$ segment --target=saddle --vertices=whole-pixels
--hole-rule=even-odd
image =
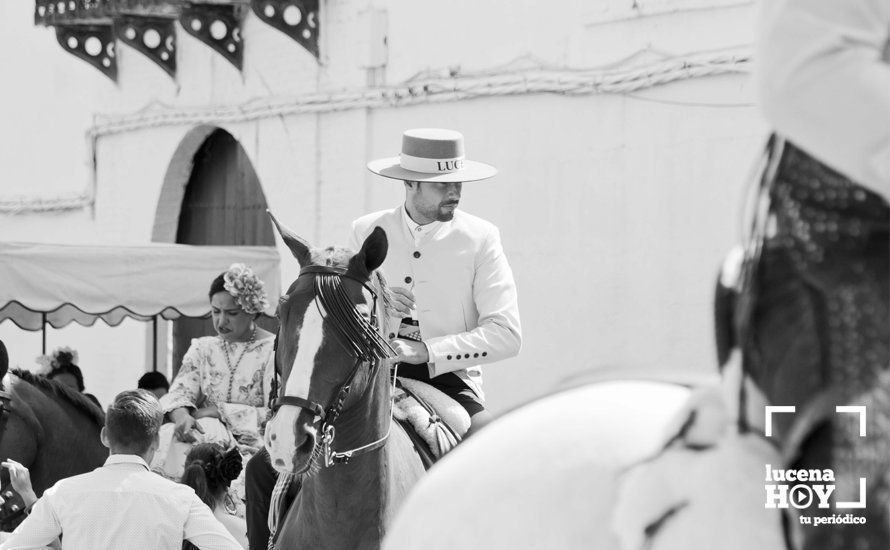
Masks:
[[[396,383],[396,389],[393,399],[393,416],[401,424],[412,441],[426,469],[452,449],[462,440],[470,426],[470,417],[464,408],[453,399],[431,385],[417,380],[399,377]]]

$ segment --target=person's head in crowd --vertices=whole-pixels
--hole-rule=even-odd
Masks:
[[[226,493],[232,481],[238,478],[242,470],[242,459],[236,446],[225,452],[220,445],[214,443],[202,443],[193,447],[186,458],[185,467],[181,482],[193,488],[200,499],[206,503],[211,509],[223,505]]]
[[[68,348],[62,348],[54,351],[50,359],[51,370],[46,376],[50,379],[74,389],[82,393],[85,388],[82,372],[77,364],[77,356],[76,352]]]
[[[139,380],[137,387],[151,392],[159,399],[169,392],[169,383],[166,377],[163,373],[155,371],[145,373]]]
[[[229,269],[215,278],[209,292],[213,325],[220,337],[227,341],[244,341],[250,339],[256,328],[254,321],[260,316],[268,305],[264,284],[246,264],[235,263]]]
[[[154,394],[146,390],[138,389],[120,392],[106,411],[106,422],[101,432],[102,443],[109,448],[112,454],[126,454],[139,455],[149,463],[159,443],[158,433],[163,420],[163,415],[160,404]]]

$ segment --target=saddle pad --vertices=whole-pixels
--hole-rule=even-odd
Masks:
[[[397,388],[394,397],[394,415],[397,419],[409,423],[415,431],[426,443],[437,459],[459,442],[448,436],[448,429],[438,423],[443,422],[461,439],[470,427],[470,417],[462,406],[439,390],[423,382],[411,379],[400,378],[399,381],[404,388]],[[424,406],[415,399],[413,395],[424,401],[436,413],[432,416]]]

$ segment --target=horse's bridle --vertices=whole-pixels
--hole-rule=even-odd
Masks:
[[[336,397],[329,407],[325,408],[317,402],[296,396],[279,395],[278,368],[276,363],[273,377],[271,407],[273,414],[283,405],[297,406],[312,412],[322,423],[322,438],[315,446],[321,445],[325,467],[348,463],[351,458],[379,449],[385,444],[391,428],[393,403],[390,402],[390,423],[386,433],[380,439],[354,449],[338,452],[332,449],[335,432],[334,424],[339,416],[357,375],[366,364],[369,370],[369,381],[375,376],[384,358],[395,356],[395,352],[389,344],[378,332],[377,305],[377,293],[368,283],[368,279],[361,279],[347,273],[347,269],[331,266],[308,266],[301,269],[298,278],[311,274],[316,280],[316,291],[313,302],[323,317],[333,321],[340,342],[355,359],[352,371],[337,392]],[[351,279],[362,285],[373,297],[369,321],[364,320],[347,296],[341,284],[343,278]],[[356,328],[355,323],[360,323],[362,335],[351,334]],[[277,355],[277,336],[274,347]]]
[[[26,512],[20,497],[10,488],[2,494],[3,498],[3,502],[0,506],[0,529],[7,531],[11,531],[20,521],[24,516]],[[3,385],[1,376],[0,378],[0,442],[4,436],[8,419],[11,413],[11,394]]]

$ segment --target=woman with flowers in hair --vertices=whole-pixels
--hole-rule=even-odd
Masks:
[[[43,370],[46,377],[81,393],[92,401],[101,409],[101,405],[98,400],[94,395],[85,392],[85,386],[82,372],[78,364],[78,352],[68,347],[56,348],[51,355],[45,355],[37,358],[37,362],[43,366]]]
[[[274,335],[258,326],[255,321],[269,305],[261,280],[245,264],[234,264],[212,282],[209,293],[212,319],[217,335],[194,339],[184,357],[179,371],[166,394],[159,401],[170,422],[161,427],[160,447],[151,468],[171,479],[179,479],[183,474],[186,456],[195,443],[217,443],[228,449],[236,447],[246,461],[263,445],[262,434],[268,411],[268,402],[274,365]],[[235,494],[243,499],[243,476],[234,484]]]
[[[205,443],[194,446],[188,454],[181,483],[190,486],[201,500],[211,509],[214,515],[241,545],[247,549],[246,524],[244,520],[232,514],[227,508],[228,489],[232,482],[238,479],[243,468],[241,457],[235,447],[226,451],[217,444]],[[189,550],[196,547],[185,541],[183,548]]]

